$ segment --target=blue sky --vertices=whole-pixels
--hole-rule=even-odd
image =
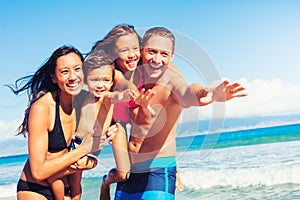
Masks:
[[[84,1],[74,0],[0,0],[0,50],[1,60],[0,91],[1,95],[0,104],[0,133],[8,135],[23,116],[24,110],[27,104],[26,94],[16,97],[3,84],[12,83],[18,78],[34,72],[56,48],[64,44],[71,44],[78,48],[83,53],[89,51],[96,40],[103,38],[108,31],[116,25],[122,23],[128,23],[133,25],[138,29],[143,29],[155,26],[164,26],[184,36],[204,50],[206,56],[210,58],[221,77],[228,78],[233,81],[241,81],[247,88],[249,97],[227,103],[226,116],[233,117],[271,115],[300,113],[300,81],[299,77],[300,71],[300,2],[296,0],[249,0],[239,1],[235,0],[217,1],[213,0],[199,1],[160,1],[156,0],[146,1],[110,1],[88,0]],[[184,61],[178,59],[173,62],[191,82],[205,83],[205,77],[193,71],[193,67]],[[201,110],[200,118],[210,116],[210,106]],[[191,55],[194,49],[190,49]]]

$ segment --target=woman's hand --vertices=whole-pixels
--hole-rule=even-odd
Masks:
[[[97,166],[98,160],[96,158],[88,156],[84,156],[75,163],[70,166],[71,169],[80,170],[88,170],[93,168]]]

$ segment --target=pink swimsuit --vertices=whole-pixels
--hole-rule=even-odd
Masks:
[[[129,115],[128,108],[137,106],[133,100],[128,101],[130,102],[126,102],[116,103],[114,104],[113,117],[113,118],[116,122],[120,122],[120,121],[127,124],[128,123],[130,123],[130,117]],[[142,71],[138,66],[135,71],[139,73],[139,81],[137,85],[137,89],[140,91],[142,88],[144,83]]]

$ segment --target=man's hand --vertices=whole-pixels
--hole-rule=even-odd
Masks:
[[[230,84],[229,80],[224,80],[221,84],[216,87],[212,89],[208,89],[207,95],[204,97],[200,99],[200,102],[204,104],[208,104],[213,102],[214,101],[220,102],[224,102],[232,99],[236,97],[242,97],[247,96],[247,94],[240,91],[244,91],[246,89],[238,82],[237,82]]]
[[[213,101],[224,102],[232,99],[236,97],[243,97],[248,95],[245,93],[240,93],[246,89],[238,82],[236,82],[231,84],[230,85],[229,80],[224,80],[223,83],[222,83],[214,89],[213,90],[212,99]]]

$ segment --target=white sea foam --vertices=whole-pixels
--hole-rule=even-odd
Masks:
[[[235,147],[223,149],[205,150],[210,152],[208,152],[206,157],[201,157],[199,151],[191,152],[187,152],[184,156],[179,159],[179,165],[181,169],[181,178],[187,188],[193,189],[195,190],[221,186],[230,186],[235,188],[239,188],[258,185],[263,185],[267,186],[290,183],[300,184],[300,141],[296,141],[294,142],[288,142],[269,144],[257,145],[242,147]]]
[[[12,183],[14,184],[4,185],[0,185],[0,199],[5,199],[7,200],[12,199],[16,199],[16,183]]]
[[[256,185],[264,185],[268,186],[273,185],[289,183],[300,184],[300,176],[299,172],[300,170],[300,166],[277,166],[275,167],[271,166],[266,167],[262,167],[256,168],[256,167],[244,169],[226,169],[212,170],[190,169],[183,169],[181,173],[182,180],[187,188],[190,188],[195,190],[211,188],[217,186],[231,186],[235,188],[246,187]]]

